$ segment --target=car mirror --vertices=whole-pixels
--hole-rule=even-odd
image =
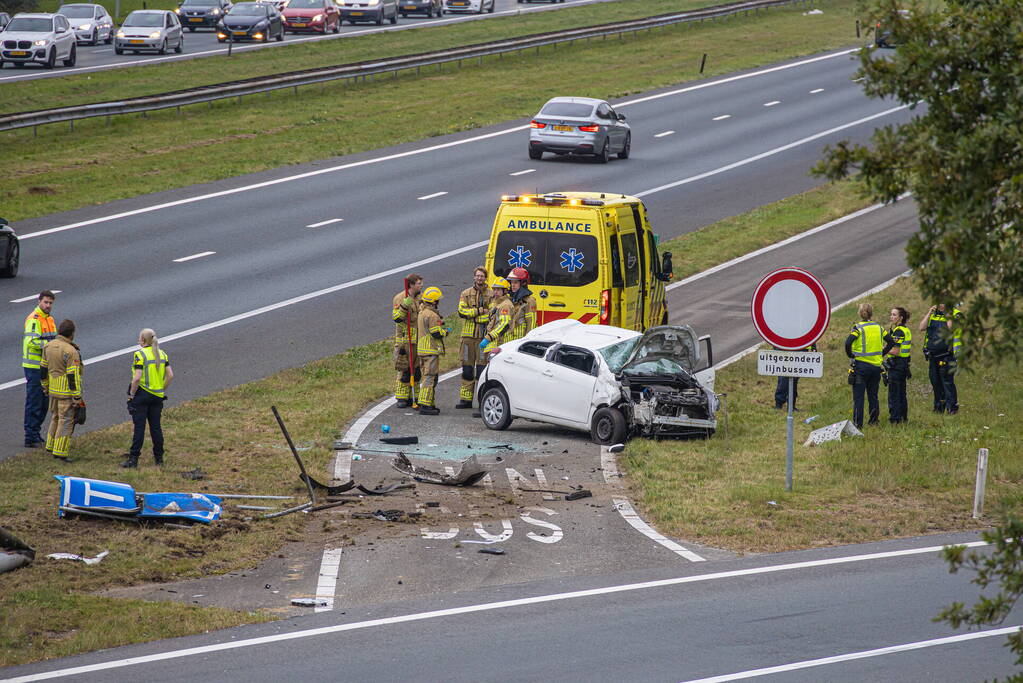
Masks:
[[[626,116],[623,114],[618,114],[617,117],[619,121],[624,122],[626,121]]]
[[[4,218],[0,218],[0,226],[4,226],[8,225],[8,221]]]
[[[662,253],[661,274],[662,278],[666,281],[672,277],[673,271],[672,257],[671,252],[667,251]]]
[[[66,29],[62,28],[57,28],[55,31],[56,34],[62,34],[66,32]]]

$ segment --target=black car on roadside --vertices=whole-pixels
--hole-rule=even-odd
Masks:
[[[268,2],[239,2],[223,18],[217,26],[217,40],[222,43],[228,40],[237,41],[253,40],[267,42],[272,38],[282,42],[284,35],[284,23],[283,16],[274,5]]]
[[[178,16],[182,26],[192,32],[199,28],[211,28],[215,30],[219,22],[232,9],[232,3],[228,0],[184,0],[174,11]]]
[[[14,230],[8,223],[6,219],[0,218],[0,277],[10,278],[16,276],[18,272],[20,257],[20,242]]]

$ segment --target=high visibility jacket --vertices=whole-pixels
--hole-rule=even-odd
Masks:
[[[851,348],[853,357],[857,360],[879,366],[882,364],[884,328],[878,323],[873,321],[864,321],[854,325],[850,334],[853,339]]]
[[[949,318],[943,313],[936,311],[929,316],[927,327],[924,333],[924,346],[929,356],[938,357],[946,355],[950,352],[949,341],[945,331]],[[954,356],[958,356],[961,349],[961,328],[955,327],[951,332],[951,352]],[[961,314],[958,309],[952,308],[951,318],[954,322]]]
[[[392,318],[396,325],[395,332],[395,345],[407,345],[409,341],[409,331],[411,331],[411,340],[414,344],[417,339],[417,319],[421,305],[420,294],[416,294],[412,299],[411,305],[406,304],[407,294],[403,291],[395,295],[392,302]]]
[[[512,322],[514,307],[509,297],[505,295],[494,299],[485,339],[489,342],[484,351],[489,352],[509,340],[512,333]]]
[[[529,292],[529,290],[523,287],[519,291],[525,294],[513,302],[514,307],[512,325],[513,329],[510,336],[505,339],[506,342],[523,337],[536,326],[536,313],[537,307],[535,298]]]
[[[440,355],[445,352],[444,339],[448,332],[443,326],[443,321],[434,304],[423,304],[418,317],[418,342],[417,349],[420,356],[435,355]]]
[[[474,286],[466,289],[459,295],[458,314],[462,321],[461,337],[479,340],[483,338],[489,318],[489,314],[493,297],[492,291],[486,287],[481,291]],[[478,313],[481,307],[486,310],[483,314]]]
[[[43,372],[41,383],[45,392],[51,397],[62,398],[82,398],[82,363],[79,348],[70,340],[60,335],[56,339],[47,343],[43,350],[40,366]]]
[[[912,338],[912,333],[909,328],[900,325],[892,328],[889,332],[886,339],[893,347],[899,347],[899,352],[898,357],[901,358],[909,359],[911,354]]]
[[[57,338],[56,325],[53,317],[42,311],[38,306],[25,319],[23,343],[22,367],[39,369],[41,366],[42,350],[45,344]]]
[[[160,349],[158,359],[151,346],[146,346],[135,352],[132,365],[133,370],[142,370],[142,376],[139,384],[140,388],[155,396],[163,398],[165,394],[166,380],[165,382],[166,369],[170,364],[166,352]]]

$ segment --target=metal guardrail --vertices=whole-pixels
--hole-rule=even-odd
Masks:
[[[280,89],[293,88],[336,80],[365,78],[381,74],[417,69],[417,73],[424,67],[475,59],[482,63],[483,58],[545,47],[565,43],[626,34],[684,23],[715,19],[790,4],[805,4],[813,0],[748,0],[713,7],[610,24],[533,35],[519,38],[467,46],[452,49],[294,72],[225,83],[131,99],[26,112],[0,116],[0,131],[11,130],[53,123],[78,120],[90,118],[152,111],[246,96]]]

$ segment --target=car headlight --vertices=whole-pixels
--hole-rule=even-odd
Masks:
[[[371,6],[375,6],[375,5],[379,4],[379,0],[367,0],[367,4]]]
[[[89,30],[93,27],[90,23],[86,23],[76,27],[80,30]]]
[[[312,18],[312,22],[317,22],[322,20],[323,19],[323,15],[321,14],[317,14]]]
[[[178,7],[174,9],[174,12],[179,15],[181,14],[181,10],[180,7]]]
[[[117,34],[116,32],[116,37],[119,38],[124,38],[125,36],[125,34],[123,30],[118,30]]]
[[[215,9],[212,9],[211,13],[215,16],[219,15],[221,12],[222,11],[218,8],[213,8]]]
[[[149,38],[153,39],[157,39],[161,37],[161,32],[159,31],[155,31],[150,34],[149,33]]]
[[[43,46],[47,45],[49,41],[46,39],[42,39],[40,40],[34,41],[33,45],[38,46]]]

